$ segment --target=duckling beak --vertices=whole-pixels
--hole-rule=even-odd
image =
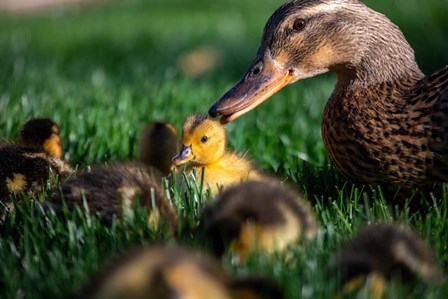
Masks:
[[[177,166],[184,164],[191,160],[195,158],[192,152],[192,147],[191,145],[189,146],[182,145],[182,147],[178,155],[177,155],[172,159],[173,163]]]
[[[216,117],[221,115],[221,123],[225,124],[230,122],[253,109],[269,98],[285,86],[295,81],[295,74],[294,70],[283,67],[270,58],[263,58],[255,61],[240,81],[219,99],[215,103],[209,110],[210,117]]]

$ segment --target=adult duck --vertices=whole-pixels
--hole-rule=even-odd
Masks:
[[[214,117],[221,116],[221,122],[227,123],[256,107],[283,87],[296,81],[328,72],[336,72],[338,82],[323,112],[322,131],[324,143],[331,159],[341,173],[352,182],[399,186],[404,188],[427,187],[436,182],[448,182],[448,66],[428,77],[424,77],[415,60],[414,52],[398,27],[385,16],[371,9],[357,0],[298,0],[288,2],[277,9],[266,24],[261,44],[254,61],[243,78],[210,108],[209,114]]]

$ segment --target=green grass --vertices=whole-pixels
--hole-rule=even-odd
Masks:
[[[80,167],[107,161],[120,161],[135,158],[138,134],[147,122],[157,119],[170,120],[179,130],[185,117],[194,112],[206,113],[210,105],[240,77],[255,55],[264,23],[281,1],[232,0],[220,1],[155,0],[118,2],[89,8],[76,7],[42,12],[36,15],[0,16],[0,139],[14,140],[22,123],[30,117],[49,116],[59,123],[67,159]],[[389,205],[379,192],[367,193],[357,189],[339,177],[329,163],[320,135],[320,122],[323,108],[335,82],[334,76],[328,75],[301,82],[287,88],[253,111],[228,126],[230,146],[240,151],[246,151],[259,166],[302,189],[313,207],[322,228],[316,241],[302,250],[293,247],[291,260],[280,257],[268,259],[261,254],[253,257],[247,265],[233,265],[228,258],[221,264],[230,273],[236,276],[251,273],[263,273],[277,280],[290,298],[330,298],[334,292],[334,283],[326,277],[325,268],[335,250],[363,224],[383,219],[399,221],[411,225],[432,245],[446,269],[448,264],[447,193],[436,204],[426,199],[428,213],[412,214]],[[202,249],[201,241],[189,230],[196,227],[201,207],[207,199],[194,189],[185,193],[169,185],[173,192],[173,199],[181,214],[182,231],[176,242],[163,232],[152,232],[145,224],[145,217],[137,210],[135,217],[105,228],[94,215],[73,214],[62,220],[34,208],[34,203],[23,200],[13,215],[6,220],[0,231],[0,298],[58,298],[83,285],[93,273],[107,263],[110,257],[136,245],[162,242],[187,244]],[[425,72],[429,73],[448,63],[448,0],[400,0],[379,2],[371,0],[368,4],[387,15],[401,27],[416,52],[417,60]],[[200,78],[185,77],[176,67],[176,61],[182,53],[203,45],[218,48],[222,56],[220,65]],[[418,283],[412,290],[410,298],[441,298],[448,293],[448,285],[426,289]],[[392,285],[387,291],[387,298],[401,297],[404,291],[399,285]],[[422,200],[418,194],[414,200]]]

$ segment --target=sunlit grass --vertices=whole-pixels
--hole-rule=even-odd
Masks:
[[[187,115],[197,112],[206,113],[210,105],[240,77],[256,52],[264,23],[281,1],[208,1],[158,0],[115,2],[111,5],[46,11],[36,15],[0,16],[0,139],[14,140],[22,123],[32,116],[48,116],[60,124],[66,158],[79,167],[105,162],[130,160],[136,157],[136,146],[139,133],[147,122],[158,119],[169,120],[179,129]],[[270,259],[262,254],[251,256],[248,265],[235,265],[227,257],[222,263],[225,270],[236,276],[252,273],[264,274],[273,278],[282,286],[289,298],[329,298],[334,294],[335,286],[326,269],[336,249],[366,223],[384,220],[393,220],[409,224],[430,242],[445,267],[448,266],[447,189],[441,199],[425,198],[425,213],[416,213],[391,205],[380,190],[356,188],[339,176],[329,162],[320,135],[321,113],[336,81],[333,75],[326,75],[288,87],[258,108],[228,125],[229,143],[232,148],[247,153],[259,167],[300,189],[311,204],[321,227],[317,239],[305,247],[293,247],[287,259],[281,256]],[[47,298],[62,297],[81,286],[113,256],[137,245],[159,243],[178,243],[205,250],[206,246],[197,230],[202,206],[211,198],[191,181],[185,190],[178,181],[173,185],[164,182],[180,215],[179,235],[171,236],[164,230],[155,232],[147,225],[145,213],[137,208],[132,219],[117,219],[109,226],[103,225],[96,215],[76,211],[61,218],[24,197],[0,228],[0,298]],[[418,60],[427,73],[448,62],[448,18],[448,1],[433,0],[425,2],[397,0],[388,2],[369,1],[370,5],[390,16],[402,29],[415,49]],[[197,78],[186,77],[177,67],[177,59],[182,54],[203,45],[218,49],[222,61],[207,74]],[[443,287],[426,289],[420,284],[414,288],[411,298],[440,298],[448,292],[446,283]],[[386,290],[388,299],[400,297],[404,290],[397,284]],[[49,189],[41,199],[52,195]],[[418,193],[414,200],[423,200]]]

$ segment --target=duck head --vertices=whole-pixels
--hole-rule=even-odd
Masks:
[[[205,165],[216,162],[218,160],[224,155],[226,144],[226,132],[224,126],[217,121],[210,118],[204,115],[196,114],[187,118],[183,125],[182,136],[182,146],[180,152],[173,159],[173,163],[178,166],[186,163],[190,161],[198,165]]]
[[[386,77],[400,70],[388,67],[387,63],[392,61],[396,64],[416,66],[413,51],[407,43],[399,29],[383,15],[372,10],[357,0],[295,0],[284,4],[274,12],[265,26],[260,47],[253,62],[241,80],[218,100],[209,110],[210,117],[222,116],[221,123],[228,123],[259,105],[285,86],[300,80],[328,72],[336,72],[338,76],[338,83],[358,77],[366,77],[370,72],[376,75]]]

